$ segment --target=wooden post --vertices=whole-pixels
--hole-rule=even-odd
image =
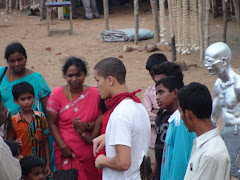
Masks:
[[[105,30],[109,30],[109,11],[108,4],[108,0],[103,0],[104,4],[104,16],[105,26]]]
[[[159,21],[157,13],[157,4],[156,0],[150,0],[151,4],[152,12],[153,16],[153,20],[155,28],[155,34],[154,32],[155,41],[157,44],[160,40],[160,36],[159,35],[160,31],[159,26]]]
[[[222,0],[223,13],[224,21],[224,25],[223,38],[223,42],[226,43],[227,33],[227,21],[228,23],[227,16],[227,4],[225,0]]]
[[[45,4],[45,0],[40,0],[40,21],[44,20],[44,10]]]
[[[172,53],[172,60],[173,62],[176,61],[176,51],[175,40],[175,36],[174,23],[173,16],[172,7],[171,0],[168,0],[168,5],[169,15],[170,27],[171,37]]]
[[[236,21],[237,26],[240,26],[239,12],[239,1],[237,0],[233,0],[234,7],[235,11],[235,15]]]
[[[216,0],[211,0],[212,8],[212,12],[214,19],[217,17],[217,7]]]
[[[203,35],[203,13],[202,15],[203,8],[203,4],[202,0],[198,0],[198,4],[199,16],[199,35],[200,51],[200,60],[203,61],[204,57],[204,50]]]
[[[5,0],[5,12],[8,13],[9,7],[9,0]]]
[[[135,23],[135,36],[134,41],[135,45],[138,45],[139,41],[139,13],[138,0],[134,0],[134,9]]]
[[[23,1],[21,0],[19,0],[19,9],[22,13],[23,9]]]
[[[209,45],[210,37],[210,21],[209,16],[211,7],[210,9],[210,1],[208,0],[206,0],[205,13],[205,21],[204,25],[205,29],[204,33],[205,31],[204,46],[204,53],[205,51]]]

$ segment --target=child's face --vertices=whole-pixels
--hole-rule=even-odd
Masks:
[[[32,169],[28,176],[23,179],[25,180],[44,180],[46,179],[45,176],[44,168],[42,167],[36,167]]]
[[[169,92],[169,88],[168,90],[163,84],[159,84],[156,88],[156,98],[158,105],[161,110],[165,110],[165,109],[169,111],[171,111],[174,103],[175,103],[177,97],[175,91]]]
[[[28,111],[32,109],[32,107],[34,100],[34,96],[32,94],[28,93],[24,94],[21,94],[17,100],[14,100],[14,102],[18,104],[23,111]]]

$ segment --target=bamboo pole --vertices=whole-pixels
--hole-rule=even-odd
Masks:
[[[109,30],[109,13],[108,0],[103,0],[104,4],[103,3],[104,7],[104,16],[105,26],[105,30]]]
[[[240,26],[239,12],[239,1],[237,0],[233,0],[234,7],[235,11],[235,15],[236,21],[237,26]]]
[[[135,35],[134,42],[137,46],[139,42],[139,13],[138,0],[134,0],[134,10],[135,24]]]
[[[203,21],[205,21],[204,25],[205,29],[204,33],[205,31],[204,44],[204,53],[205,51],[209,45],[210,37],[210,17],[209,19],[210,12],[210,8],[211,10],[210,5],[210,1],[208,0],[206,0],[205,13],[205,20]]]
[[[203,61],[204,57],[204,51],[203,36],[203,13],[202,15],[203,10],[203,6],[202,2],[203,4],[202,0],[198,0],[198,4],[199,16],[199,35],[200,51],[200,60]]]
[[[227,18],[227,4],[225,0],[222,0],[223,11],[224,23],[223,39],[223,42],[226,43],[227,33],[227,21],[228,23]]]
[[[175,37],[174,22],[173,18],[172,5],[171,0],[168,0],[168,4],[169,16],[170,26],[171,38],[172,54],[172,60],[173,62],[176,61],[176,50],[175,41]]]
[[[160,40],[160,36],[159,35],[160,31],[159,26],[159,21],[157,11],[157,4],[156,0],[150,0],[152,10],[153,18],[154,25],[155,29],[154,38],[155,36],[155,41],[157,44]]]

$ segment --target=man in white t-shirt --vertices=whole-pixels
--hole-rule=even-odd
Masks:
[[[150,139],[150,121],[147,112],[140,102],[139,98],[135,96],[135,92],[130,94],[125,82],[126,70],[124,65],[118,58],[105,58],[94,66],[94,77],[97,83],[97,87],[100,93],[102,99],[106,100],[106,104],[108,109],[103,120],[102,125],[106,124],[106,130],[104,134],[93,140],[94,147],[94,155],[100,151],[105,145],[106,155],[101,154],[96,159],[95,163],[96,167],[103,170],[103,180],[113,179],[116,180],[122,180],[133,179],[140,180],[140,168],[144,155],[146,155],[148,151]]]

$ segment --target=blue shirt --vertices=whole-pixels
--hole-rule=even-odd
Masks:
[[[165,140],[164,148],[163,152],[161,170],[161,175],[160,179],[163,180],[183,180],[184,178],[188,163],[190,157],[193,144],[193,140],[195,139],[196,135],[195,133],[190,133],[184,124],[181,118],[180,119],[180,114],[178,110],[176,110],[170,117],[168,121],[169,122],[169,126]]]

